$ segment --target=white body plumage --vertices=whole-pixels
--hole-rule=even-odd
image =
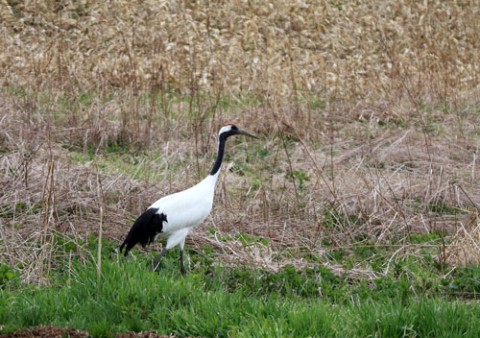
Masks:
[[[215,188],[218,177],[218,173],[214,175],[210,175],[194,186],[188,189],[164,197],[152,204],[149,208],[157,209],[157,213],[164,213],[167,217],[167,222],[164,222],[162,231],[159,235],[167,239],[166,248],[168,250],[179,245],[183,251],[186,236],[191,230],[202,223],[209,215],[212,209],[214,197]]]

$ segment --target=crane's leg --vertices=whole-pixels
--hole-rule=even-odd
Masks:
[[[160,261],[165,255],[167,251],[167,249],[168,248],[164,247],[160,254],[154,259],[152,266],[152,271],[156,271],[158,269]]]
[[[191,229],[192,228],[184,228],[174,232],[168,237],[166,245],[164,251],[160,255],[160,256],[155,259],[154,264],[154,269],[156,269],[159,261],[164,254],[166,250],[172,249],[174,247],[178,245],[180,246],[180,266],[182,274],[186,275],[186,270],[184,266],[184,259],[183,255],[184,253],[185,239]]]
[[[184,266],[184,250],[182,249],[180,249],[180,267],[182,275],[186,275],[186,270]]]
[[[186,275],[186,270],[184,266],[184,252],[185,240],[185,236],[182,241],[180,243],[180,267],[182,275]]]

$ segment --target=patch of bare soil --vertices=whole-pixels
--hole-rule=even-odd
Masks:
[[[30,329],[13,333],[0,335],[0,338],[29,338],[38,337],[61,338],[67,337],[74,338],[82,338],[89,337],[88,333],[83,331],[76,330],[71,328],[62,328],[47,326],[40,326],[38,327],[30,328]]]
[[[0,335],[0,338],[42,338],[46,337],[51,338],[82,338],[89,337],[88,332],[76,330],[72,328],[65,328],[46,326],[38,326],[30,329],[13,333],[5,334]],[[151,332],[140,332],[138,333],[132,332],[115,335],[118,338],[170,338],[175,336],[159,335],[155,333]]]
[[[162,335],[162,336],[152,332],[141,332],[137,333],[133,332],[130,332],[128,333],[119,334],[115,337],[120,338],[172,338],[175,336],[170,336]]]

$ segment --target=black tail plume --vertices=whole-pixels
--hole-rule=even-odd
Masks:
[[[165,213],[157,213],[159,209],[153,208],[148,209],[135,221],[126,238],[120,247],[121,254],[125,246],[125,251],[124,256],[127,256],[130,250],[139,242],[144,248],[154,240],[156,235],[162,232],[163,226],[163,222],[168,222]]]

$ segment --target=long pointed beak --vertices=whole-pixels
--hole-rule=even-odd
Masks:
[[[240,130],[239,129],[238,134],[243,135],[257,139],[258,139],[258,137],[247,132],[243,130]]]

